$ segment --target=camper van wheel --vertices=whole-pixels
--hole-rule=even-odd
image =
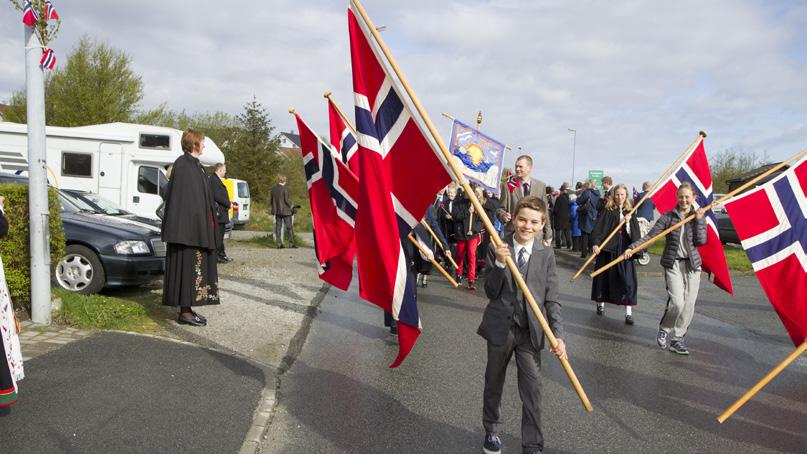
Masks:
[[[105,273],[102,264],[93,250],[81,245],[67,245],[65,256],[59,261],[55,268],[55,279],[59,286],[67,290],[85,294],[97,293],[104,287],[105,281]]]

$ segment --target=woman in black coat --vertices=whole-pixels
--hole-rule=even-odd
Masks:
[[[189,128],[183,134],[181,142],[184,154],[174,161],[172,175],[165,192],[165,215],[162,225],[162,239],[167,245],[163,298],[163,305],[180,307],[177,323],[203,326],[207,324],[207,319],[193,311],[192,306],[219,304],[214,217],[214,202],[206,174],[198,158],[204,151],[204,133]]]
[[[609,241],[600,249],[599,245],[611,233],[631,209],[626,186],[620,183],[615,188],[604,209],[599,215],[591,237],[593,245],[593,252],[597,255],[596,264],[597,269],[605,265],[622,255],[629,245],[641,237],[638,222],[635,216],[630,216],[627,221]],[[625,324],[634,325],[632,316],[632,306],[637,305],[637,280],[635,266],[633,260],[625,260],[594,278],[592,283],[591,298],[597,305],[597,315],[604,315],[604,302],[626,306]]]
[[[570,201],[568,193],[568,185],[564,182],[561,186],[560,193],[555,201],[553,209],[553,215],[557,232],[555,236],[555,247],[560,248],[565,247],[571,250],[572,246],[571,225]]]

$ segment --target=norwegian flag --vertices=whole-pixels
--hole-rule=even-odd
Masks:
[[[422,217],[437,192],[451,181],[443,163],[416,124],[392,78],[387,74],[353,11],[349,9],[348,14],[359,161],[360,189],[356,228],[357,261],[360,279],[361,297],[379,306],[398,320],[399,340],[399,354],[390,367],[397,367],[411,350],[421,330],[416,300],[414,280],[408,270],[408,265],[402,245],[409,233]]]
[[[807,335],[807,241],[807,158],[803,158],[795,165],[767,183],[732,199],[724,205],[766,294],[796,346],[802,345]]]
[[[46,1],[45,15],[45,19],[48,20],[58,20],[59,16],[56,10],[51,1]]]
[[[55,53],[52,49],[48,48],[43,51],[43,55],[40,61],[41,66],[46,69],[51,70],[54,68],[56,61]]]
[[[673,209],[677,206],[677,190],[682,182],[687,181],[692,185],[696,196],[692,206],[696,209],[710,205],[713,201],[711,174],[703,143],[703,136],[700,142],[663,184],[649,196],[661,214]],[[733,290],[723,247],[718,234],[714,213],[710,210],[706,213],[707,233],[707,241],[703,246],[699,246],[698,250],[702,258],[703,270],[711,275],[715,284],[733,296]]]
[[[357,206],[358,181],[354,174],[337,158],[329,145],[321,141],[299,115],[295,114],[300,140],[314,225],[316,254],[320,265],[320,278],[342,290],[347,290],[352,279],[353,260],[355,255],[354,230]]]
[[[338,113],[336,107],[331,99],[328,99],[330,132],[330,141],[332,146],[339,151],[342,162],[348,165],[351,171],[358,175],[358,145],[355,137],[351,129],[347,126]]]
[[[506,175],[506,182],[509,192],[512,193],[515,189],[520,187],[521,183],[519,179],[508,169]]]
[[[23,7],[23,18],[22,20],[25,25],[32,27],[39,19],[39,15],[34,7],[30,1],[26,1]]]

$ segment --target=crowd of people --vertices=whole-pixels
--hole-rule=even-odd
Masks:
[[[524,295],[505,264],[507,256],[511,257],[528,288],[538,303],[558,344],[549,350],[561,358],[566,358],[554,249],[564,249],[583,258],[594,255],[597,270],[618,258],[623,260],[595,277],[591,284],[591,298],[597,315],[604,316],[606,303],[625,307],[625,324],[634,325],[632,309],[638,304],[638,287],[635,257],[637,247],[692,214],[694,219],[667,234],[661,259],[668,299],[656,340],[659,347],[681,355],[689,355],[683,340],[692,319],[699,286],[701,260],[697,247],[706,243],[704,210],[693,210],[695,190],[687,183],[682,183],[677,191],[678,204],[674,209],[661,214],[654,226],[655,206],[647,195],[651,185],[645,181],[641,191],[630,194],[625,184],[615,184],[609,176],[602,177],[602,191],[591,178],[572,186],[565,181],[557,191],[531,176],[533,164],[531,157],[524,155],[516,159],[514,175],[503,183],[498,197],[478,186],[472,189],[493,224],[492,232],[486,229],[469,198],[460,187],[452,184],[439,193],[429,211],[437,214],[436,235],[418,234],[418,241],[433,246],[422,259],[439,258],[443,250],[443,267],[451,270],[451,257],[456,258],[455,281],[466,282],[468,290],[475,291],[477,275],[486,274],[484,289],[489,301],[477,332],[488,342],[483,403],[484,451],[489,454],[501,452],[501,440],[498,435],[501,424],[500,405],[506,367],[515,354],[518,371],[518,386],[522,404],[522,451],[542,452],[543,446],[540,419],[540,354],[545,342],[542,329],[528,309]],[[425,288],[429,269],[417,266],[418,283]],[[503,240],[497,248],[490,246],[493,235]]]

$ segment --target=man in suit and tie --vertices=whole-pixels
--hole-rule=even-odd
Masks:
[[[274,234],[276,243],[278,248],[283,248],[283,230],[285,227],[285,235],[288,239],[291,248],[296,248],[293,231],[293,206],[291,200],[289,191],[285,184],[287,180],[285,175],[277,175],[277,183],[271,190],[270,194],[271,214],[275,216],[275,225]]]
[[[549,206],[545,183],[530,176],[533,165],[533,161],[531,157],[527,155],[522,155],[517,158],[515,165],[515,175],[521,184],[512,191],[503,186],[500,206],[496,213],[498,218],[505,226],[505,236],[513,233],[514,229],[513,225],[511,221],[515,210],[520,200],[528,195],[535,196],[541,199],[546,206]],[[545,245],[550,245],[552,241],[552,231],[551,224],[547,222],[539,236],[539,240],[542,240]]]
[[[226,263],[233,260],[226,255],[224,243],[224,236],[226,224],[229,223],[229,210],[231,206],[231,202],[226,188],[221,180],[226,176],[226,166],[222,163],[217,163],[214,167],[214,172],[209,178],[215,206],[215,214],[216,222],[215,229],[217,253],[217,259],[218,263]]]
[[[505,262],[508,255],[514,259],[526,283],[558,341],[557,347],[549,349],[559,357],[566,358],[566,348],[562,338],[561,313],[554,250],[538,240],[547,220],[547,207],[538,197],[529,196],[522,198],[513,213],[514,232],[506,236],[502,245],[488,250],[488,264],[490,271],[485,282],[485,291],[489,300],[477,333],[487,340],[487,364],[485,374],[483,405],[483,426],[486,432],[483,448],[487,454],[498,454],[501,450],[501,441],[498,435],[501,424],[501,401],[507,365],[515,352],[519,393],[523,404],[521,424],[522,452],[541,453],[544,446],[540,420],[541,377],[540,368],[541,362],[540,351],[544,348],[545,338],[536,316],[532,313]]]

